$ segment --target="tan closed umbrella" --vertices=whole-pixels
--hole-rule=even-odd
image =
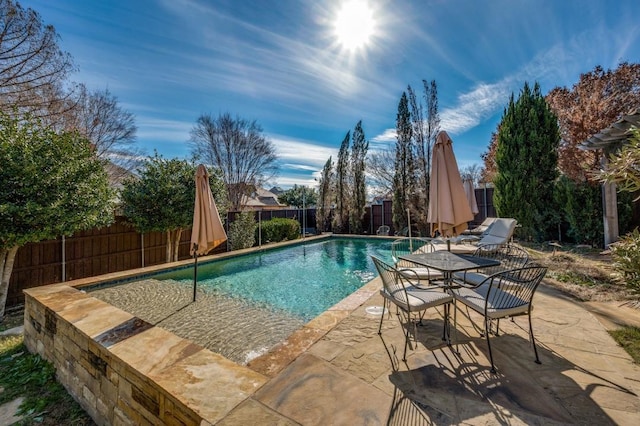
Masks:
[[[479,211],[475,194],[475,190],[473,185],[473,181],[471,179],[467,179],[463,181],[465,193],[468,202],[472,213],[473,213],[474,217],[479,213]]]
[[[209,184],[209,175],[204,165],[199,165],[196,172],[195,179],[196,188],[190,253],[195,258],[194,272],[193,301],[196,297],[197,269],[197,259],[199,255],[204,255],[227,240],[227,236],[221,221]]]
[[[444,238],[458,235],[467,229],[468,222],[473,220],[474,216],[468,203],[452,146],[452,140],[444,130],[438,134],[433,150],[430,180],[429,204],[427,221],[431,224],[431,233],[433,237],[437,231]]]

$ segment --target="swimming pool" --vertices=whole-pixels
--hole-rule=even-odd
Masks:
[[[361,287],[376,276],[375,268],[371,260],[371,254],[387,260],[391,260],[390,239],[333,237],[327,239],[198,264],[197,302],[192,302],[193,268],[189,267],[150,276],[142,280],[92,291],[92,295],[180,336],[200,344],[243,365],[285,339],[293,332]]]

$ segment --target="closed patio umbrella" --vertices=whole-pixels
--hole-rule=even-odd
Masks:
[[[196,188],[190,253],[194,258],[194,271],[193,302],[196,298],[197,268],[197,259],[199,255],[204,255],[214,248],[225,242],[227,237],[211,192],[209,181],[209,175],[204,165],[199,165],[196,172],[195,179]]]
[[[452,140],[444,130],[438,134],[433,150],[430,178],[429,204],[427,221],[431,224],[431,231],[432,237],[437,231],[442,236],[446,238],[457,235],[467,229],[467,222],[473,220],[474,216],[467,200],[452,146]]]
[[[465,192],[471,211],[474,216],[478,214],[479,210],[477,204],[473,182],[471,179],[466,179],[463,183],[464,188]]]

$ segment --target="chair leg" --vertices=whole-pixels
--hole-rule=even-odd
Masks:
[[[446,343],[450,346],[451,342],[449,318],[450,318],[450,311],[451,305],[448,303],[443,306],[444,315],[443,332],[442,340],[448,342]]]
[[[385,311],[387,308],[388,301],[385,298],[383,301],[383,312],[382,312],[380,321],[379,326],[378,334],[381,335],[381,329]]]
[[[532,325],[531,311],[530,309],[528,314],[529,320],[529,332],[531,340],[532,345],[533,345],[535,356],[535,361],[537,364],[541,364],[541,362],[539,359],[538,353],[537,349],[533,332]]]
[[[407,312],[407,323],[405,329],[405,344],[404,349],[403,356],[402,360],[406,362],[406,359],[407,347],[409,343],[410,337],[410,333],[409,329],[411,321],[411,317],[410,312]],[[415,329],[415,322],[414,324],[414,332],[417,333],[417,329]]]
[[[490,332],[489,332],[491,325],[491,321],[489,318],[485,318],[485,335],[486,337],[489,354],[491,365],[491,369],[490,371],[495,374],[496,370],[494,364],[490,342]]]

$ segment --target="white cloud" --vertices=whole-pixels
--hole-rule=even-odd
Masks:
[[[158,141],[166,141],[170,142],[183,143],[189,139],[189,133],[193,125],[193,123],[181,121],[160,119],[142,116],[137,118],[136,121],[138,128],[137,134],[139,138]]]
[[[331,155],[335,160],[338,150],[332,147],[325,147],[309,141],[297,140],[276,136],[271,138],[276,148],[277,155],[283,163],[288,163],[308,168],[308,170],[320,170],[324,165]]]

